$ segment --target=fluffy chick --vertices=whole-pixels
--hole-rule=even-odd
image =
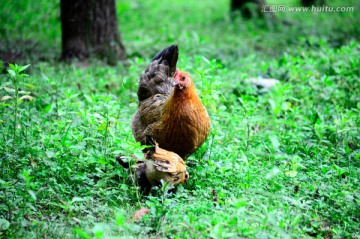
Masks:
[[[162,180],[170,185],[175,186],[179,184],[187,181],[189,177],[184,160],[180,156],[175,153],[160,148],[158,144],[151,137],[147,137],[147,144],[153,146],[145,150],[144,156],[144,160],[140,160],[132,155],[137,164],[130,168],[136,176],[136,183],[140,186],[141,190],[144,195],[148,195],[150,191],[153,186],[159,186]],[[116,158],[117,162],[124,168],[129,168],[129,162],[126,162],[125,157],[121,156]]]
[[[154,140],[147,141],[154,145],[145,154],[145,170],[146,176],[152,186],[159,185],[162,180],[173,186],[187,181],[189,177],[184,160],[177,154],[173,152],[168,151],[161,148],[159,146]]]

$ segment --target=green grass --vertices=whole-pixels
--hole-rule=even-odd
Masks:
[[[345,5],[356,7],[353,13],[277,13],[278,18],[292,22],[291,26],[279,24],[272,25],[261,20],[244,21],[240,18],[229,19],[229,1],[128,1],[117,1],[119,26],[129,59],[128,66],[109,67],[95,60],[84,66],[57,63],[61,44],[58,2],[41,0],[37,5],[23,1],[7,1],[0,11],[0,51],[12,50],[22,53],[21,65],[32,64],[26,71],[28,77],[17,74],[15,83],[24,91],[30,91],[34,101],[20,101],[16,107],[14,100],[0,101],[0,237],[9,238],[310,238],[360,238],[360,170],[360,52],[358,18],[359,5],[357,1],[350,1]],[[143,198],[125,170],[115,163],[115,155],[135,153],[141,157],[141,146],[134,141],[130,126],[131,118],[137,106],[136,90],[139,77],[153,55],[172,42],[180,45],[179,68],[191,74],[203,101],[211,116],[212,128],[208,141],[188,160],[190,177],[189,183],[179,187],[177,194],[169,195],[161,187],[152,196]],[[266,92],[244,83],[245,78],[258,76],[278,78],[282,83]],[[0,96],[14,96],[14,79],[7,72],[0,75]],[[133,222],[134,211],[146,206],[152,211],[139,222]],[[289,5],[298,5],[297,1],[281,1]],[[334,1],[331,5],[342,6],[342,1]],[[29,93],[19,93],[18,98]]]

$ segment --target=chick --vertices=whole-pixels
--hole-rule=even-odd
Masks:
[[[150,183],[154,186],[159,185],[162,180],[173,186],[187,181],[189,177],[184,160],[177,154],[160,148],[158,144],[151,137],[147,137],[147,144],[151,144],[155,146],[150,148],[145,154],[145,170],[146,176]]]
[[[137,161],[136,165],[130,168],[136,176],[136,181],[144,195],[148,195],[150,191],[153,186],[159,186],[162,180],[172,186],[176,186],[177,184],[186,182],[189,178],[189,174],[188,174],[184,160],[180,156],[173,152],[168,151],[161,148],[159,146],[154,140],[151,136],[146,136],[146,145],[153,145],[152,147],[145,149],[144,156],[144,160],[140,160],[133,156],[132,157]],[[129,168],[129,163],[124,161],[125,157],[121,156],[116,158],[118,163],[125,168]]]

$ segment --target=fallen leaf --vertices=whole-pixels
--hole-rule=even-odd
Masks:
[[[145,215],[150,212],[150,210],[146,208],[142,208],[138,210],[137,210],[134,215],[134,217],[133,217],[135,221],[141,220],[141,218]]]

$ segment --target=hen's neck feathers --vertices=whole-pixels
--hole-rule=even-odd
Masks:
[[[164,107],[162,114],[162,120],[163,124],[178,125],[178,127],[187,126],[187,121],[191,118],[191,120],[199,120],[199,117],[201,117],[204,110],[204,107],[200,100],[193,83],[186,88],[182,90],[175,88],[169,97]]]
[[[167,103],[176,104],[188,104],[189,102],[196,103],[200,103],[201,105],[201,102],[197,93],[195,86],[193,82],[191,82],[191,84],[184,89],[180,90],[179,88],[175,87],[169,98],[169,102]]]

